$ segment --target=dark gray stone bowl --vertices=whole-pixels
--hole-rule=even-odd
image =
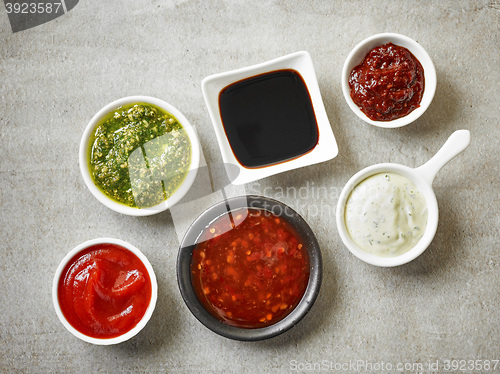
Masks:
[[[316,299],[320,289],[322,277],[322,260],[320,248],[316,238],[308,224],[299,214],[283,203],[266,197],[258,196],[242,196],[225,200],[209,208],[194,221],[187,231],[180,246],[177,261],[177,278],[181,294],[187,306],[192,313],[201,323],[214,332],[227,338],[244,341],[254,341],[267,339],[278,335],[292,328],[307,314]],[[304,240],[304,244],[308,250],[310,262],[310,273],[308,285],[304,294],[298,305],[283,319],[267,327],[251,329],[247,328],[240,328],[228,325],[218,320],[207,311],[199,301],[193,289],[191,281],[191,271],[190,267],[193,251],[201,234],[211,222],[230,211],[246,207],[267,210],[288,220],[295,228]]]

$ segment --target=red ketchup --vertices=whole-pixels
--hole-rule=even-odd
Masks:
[[[198,298],[204,307],[219,320],[233,326],[245,328],[258,328],[270,325],[286,317],[300,301],[307,287],[309,278],[309,256],[302,239],[290,223],[283,218],[264,210],[243,208],[220,217],[211,224],[201,236],[202,241],[194,248],[191,266],[191,280]]]
[[[150,302],[152,294],[152,287],[150,278],[146,268],[140,259],[130,251],[123,247],[112,244],[97,244],[80,252],[69,261],[62,273],[58,287],[59,304],[63,314],[69,323],[77,330],[83,334],[94,338],[113,338],[121,335],[133,329],[144,315]]]
[[[424,71],[422,65],[408,49],[389,43],[373,49],[369,52],[360,65],[356,66],[351,72],[349,79],[350,94],[353,101],[372,121],[389,121],[403,117],[419,107],[424,90]]]

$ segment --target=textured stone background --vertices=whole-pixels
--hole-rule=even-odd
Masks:
[[[286,372],[320,363],[332,365],[365,360],[369,363],[432,363],[449,359],[500,359],[499,158],[500,3],[496,0],[396,1],[230,1],[172,0],[86,1],[82,1],[69,13],[39,27],[12,34],[4,8],[0,5],[0,372],[168,371],[173,372]],[[189,313],[178,291],[175,270],[178,240],[169,211],[146,219],[120,215],[101,205],[87,190],[80,175],[77,157],[80,137],[88,121],[102,106],[120,97],[137,94],[156,96],[173,104],[187,116],[198,131],[207,163],[214,165],[222,161],[199,85],[205,76],[264,61],[299,50],[307,50],[312,56],[324,102],[341,154],[332,161],[278,175],[246,186],[248,191],[276,197],[300,211],[313,228],[323,249],[324,279],[319,298],[307,317],[288,333],[268,341],[249,343],[231,341],[210,332]],[[342,243],[336,229],[334,211],[341,188],[356,171],[378,162],[398,162],[415,168],[429,159],[456,129],[470,129],[472,144],[437,175],[434,185],[440,208],[440,221],[436,237],[426,252],[410,264],[390,269],[371,267],[352,256]],[[149,257],[158,277],[159,297],[155,313],[146,328],[129,342],[109,347],[92,346],[75,338],[59,323],[51,302],[52,279],[58,263],[70,249],[86,240],[104,236],[118,237],[139,247]],[[399,32],[419,41],[430,54],[437,69],[438,85],[433,104],[420,119],[406,128],[387,130],[369,126],[357,118],[345,103],[339,79],[344,61],[351,49],[364,38],[379,32]],[[283,192],[283,187],[294,187],[297,194]]]

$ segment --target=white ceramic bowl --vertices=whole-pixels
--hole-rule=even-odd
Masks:
[[[419,118],[427,109],[432,101],[435,93],[437,84],[435,67],[429,55],[421,45],[412,39],[403,35],[392,33],[383,33],[374,35],[362,41],[351,51],[346,60],[343,67],[341,80],[343,93],[348,105],[355,114],[364,121],[372,125],[385,128],[395,128],[407,125]],[[407,49],[419,60],[424,70],[425,87],[421,102],[419,107],[415,109],[406,116],[390,121],[374,121],[367,117],[354,102],[350,96],[349,79],[350,74],[353,68],[360,64],[371,49],[390,42]]]
[[[216,135],[229,180],[236,185],[244,184],[282,172],[332,159],[338,154],[338,148],[323,104],[311,58],[308,52],[301,51],[259,64],[223,73],[216,74],[206,77],[202,82],[202,91]],[[318,143],[311,151],[296,158],[267,166],[256,168],[247,168],[239,163],[232,150],[224,130],[219,105],[219,95],[224,88],[233,83],[257,75],[284,69],[293,69],[301,75],[309,92],[317,122],[319,133]]]
[[[432,188],[432,183],[437,173],[443,166],[467,147],[470,142],[470,133],[466,130],[460,130],[453,133],[436,155],[423,165],[417,168],[412,168],[398,164],[388,163],[373,165],[362,170],[354,175],[347,183],[340,195],[336,211],[336,218],[337,226],[341,239],[349,250],[358,258],[372,265],[384,267],[391,267],[401,265],[410,262],[424,252],[433,240],[438,224],[438,204]],[[405,177],[414,183],[426,201],[428,213],[427,225],[424,234],[414,247],[398,256],[392,257],[381,257],[367,252],[360,248],[352,239],[347,230],[345,220],[345,209],[347,201],[352,191],[360,182],[373,175],[388,172],[395,173]]]
[[[167,210],[181,200],[191,187],[195,179],[199,165],[200,155],[200,147],[196,133],[193,127],[184,115],[172,105],[162,100],[156,98],[145,96],[131,96],[119,99],[105,106],[91,119],[82,135],[79,152],[79,161],[81,173],[86,185],[92,194],[103,204],[109,208],[119,213],[134,216],[145,216],[155,214]],[[147,208],[138,208],[127,206],[116,201],[107,196],[103,191],[96,186],[91,176],[89,168],[89,143],[92,133],[103,117],[112,111],[124,105],[135,103],[147,103],[152,104],[160,108],[173,115],[183,127],[188,135],[191,145],[191,164],[185,179],[175,192],[166,200],[155,206]]]
[[[155,308],[157,299],[157,280],[153,269],[150,263],[144,254],[136,247],[122,240],[110,238],[98,238],[82,243],[69,252],[63,259],[57,269],[54,278],[52,288],[52,296],[54,308],[59,319],[66,329],[78,338],[86,342],[98,345],[109,345],[121,343],[131,338],[141,331],[150,319]],[[107,339],[90,337],[78,331],[67,321],[62,312],[59,304],[58,293],[58,286],[63,270],[71,259],[80,252],[94,245],[107,243],[117,245],[125,248],[134,254],[139,258],[146,268],[151,281],[151,299],[145,314],[137,325],[126,333],[117,337]]]

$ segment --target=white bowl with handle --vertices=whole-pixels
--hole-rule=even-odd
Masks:
[[[468,130],[458,130],[451,135],[442,147],[430,160],[420,167],[415,168],[393,163],[383,163],[370,166],[358,172],[347,182],[340,195],[336,211],[336,223],[341,238],[346,247],[358,258],[372,265],[384,267],[390,267],[402,265],[411,261],[423,253],[431,243],[437,230],[438,222],[438,203],[432,185],[436,175],[442,167],[466,148],[470,142],[470,134]],[[358,246],[351,237],[347,229],[345,219],[346,204],[349,197],[354,188],[371,176],[380,173],[395,173],[407,178],[412,181],[426,200],[428,214],[426,227],[423,235],[414,247],[399,255],[392,257],[383,257],[369,253]]]

